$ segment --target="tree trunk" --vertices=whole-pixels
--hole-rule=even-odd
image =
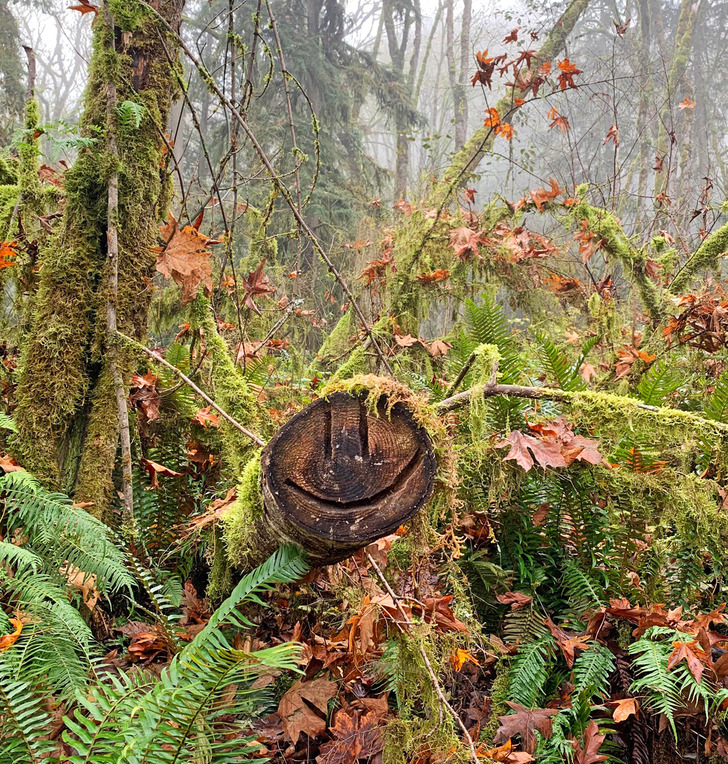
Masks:
[[[165,214],[171,190],[163,156],[163,137],[176,81],[168,63],[158,21],[139,4],[111,27],[100,13],[94,27],[93,51],[80,126],[81,136],[95,140],[66,174],[66,201],[61,224],[42,250],[39,287],[30,305],[30,330],[24,342],[15,416],[20,431],[15,447],[25,466],[52,487],[61,488],[79,500],[94,502],[92,511],[104,517],[113,494],[112,475],[119,440],[119,422],[106,333],[106,311],[109,300],[114,298],[119,330],[140,339],[145,335],[155,258],[150,249],[156,242],[160,220]],[[118,157],[110,148],[107,118],[108,92],[116,92],[119,118]],[[118,296],[110,295],[108,233],[118,227]],[[160,0],[152,5],[176,29],[179,24],[184,0]],[[108,221],[108,186],[113,177],[118,177],[118,220]],[[125,381],[129,380],[133,362],[120,351],[117,358]]]
[[[401,402],[395,403],[389,412],[387,396],[381,395],[374,410],[368,407],[366,393],[356,396],[338,391],[326,399],[319,399],[297,414],[276,434],[263,451],[261,462],[261,477],[264,508],[250,537],[257,557],[266,555],[282,543],[294,543],[305,549],[314,564],[323,565],[341,560],[379,538],[392,533],[426,504],[433,491],[436,462],[430,436],[424,428],[416,423],[410,410]]]

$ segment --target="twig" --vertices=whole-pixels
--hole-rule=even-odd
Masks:
[[[171,371],[181,379],[195,392],[199,395],[234,427],[259,446],[264,447],[266,444],[264,440],[238,422],[205,393],[188,377],[176,367],[165,359],[158,353],[146,347],[122,333],[117,331],[116,334],[123,340],[132,344],[143,352],[152,359]]]
[[[26,101],[29,101],[34,98],[35,93],[36,75],[36,58],[34,49],[30,46],[22,45],[23,48],[26,54],[28,65],[28,77],[26,91]]]
[[[112,170],[108,181],[107,204],[107,250],[108,262],[107,337],[109,356],[109,365],[115,392],[121,449],[123,514],[126,521],[133,521],[133,488],[131,442],[127,402],[127,391],[119,360],[120,353],[115,341],[117,330],[117,304],[118,298],[119,264],[118,218],[119,214],[119,180],[118,169],[119,155],[116,137],[117,115],[117,89],[111,74],[106,84],[106,118],[108,139],[107,144],[107,151],[111,159]],[[107,6],[104,11],[105,20],[112,32],[114,28],[114,20],[111,12]]]
[[[445,696],[439,681],[423,646],[418,644],[420,653],[433,686],[440,702],[448,711],[461,730],[470,752],[471,760],[474,764],[479,764],[477,752],[472,738],[464,723]],[[401,604],[401,599],[394,591],[371,554],[367,552],[367,559],[376,572],[379,579],[395,603],[405,623],[409,628],[414,625]],[[440,721],[442,721],[442,709],[440,709]]]
[[[471,368],[477,356],[473,351],[462,367],[456,378],[446,392],[446,397],[448,398],[454,394]]]

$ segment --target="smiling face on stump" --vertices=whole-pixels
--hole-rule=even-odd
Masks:
[[[404,404],[396,403],[388,416],[386,397],[381,397],[374,412],[365,403],[366,394],[357,397],[344,393],[334,393],[328,399],[319,399],[295,416],[278,432],[265,449],[262,461],[262,474],[267,507],[271,500],[303,539],[313,536],[332,541],[331,555],[340,558],[376,539],[393,532],[402,523],[414,515],[428,501],[433,489],[435,458],[429,436],[423,428],[417,425]]]

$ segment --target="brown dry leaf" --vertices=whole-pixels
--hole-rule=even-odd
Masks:
[[[432,342],[429,348],[429,352],[433,357],[438,355],[445,356],[451,347],[453,346],[449,343],[439,339]]]
[[[159,413],[162,400],[157,389],[158,377],[150,372],[142,376],[138,374],[134,374],[132,380],[132,386],[130,392],[130,402],[142,412],[144,418],[148,422],[156,421],[159,417]]]
[[[348,709],[341,709],[336,714],[334,723],[331,727],[332,741],[321,746],[320,753],[316,759],[317,764],[357,764],[361,758],[370,761],[383,750],[384,745],[383,730],[381,720],[375,711],[370,711],[362,715]]]
[[[165,466],[142,457],[139,462],[151,479],[150,489],[157,489],[159,485],[158,478],[160,475],[177,477],[182,475],[183,473],[175,471]]]
[[[535,511],[532,516],[532,521],[534,526],[537,527],[544,525],[548,517],[550,509],[550,504],[547,502],[543,502]]]
[[[200,409],[191,420],[191,421],[201,425],[206,429],[209,423],[210,427],[219,428],[219,417],[217,414],[211,413],[211,406],[209,406]]]
[[[525,751],[531,754],[535,751],[536,743],[535,731],[539,732],[542,736],[548,739],[552,734],[553,723],[550,717],[559,713],[559,709],[543,709],[539,708],[529,709],[517,703],[506,701],[508,705],[515,713],[497,717],[501,724],[494,739],[494,744],[500,744],[516,735],[520,735],[521,744]]]
[[[0,636],[0,651],[6,650],[14,644],[22,633],[23,627],[23,622],[18,618],[9,618],[10,623],[14,626],[14,632]]]
[[[555,624],[550,617],[547,617],[544,622],[549,629],[556,640],[565,658],[567,664],[571,669],[574,664],[576,650],[589,650],[588,635],[573,635]]]
[[[496,599],[502,604],[507,605],[511,605],[511,610],[517,610],[530,604],[533,598],[520,592],[507,592],[507,593],[496,595]]]
[[[267,259],[263,259],[255,270],[249,273],[247,278],[243,277],[242,281],[245,292],[244,305],[260,316],[261,314],[259,309],[255,303],[253,298],[257,296],[263,296],[273,294],[277,288],[272,285],[263,270]]]
[[[606,761],[609,757],[603,754],[598,754],[598,751],[607,736],[600,734],[596,722],[592,720],[586,729],[584,737],[584,748],[582,748],[574,738],[571,742],[575,752],[575,756],[573,760],[575,764],[597,764],[600,762]]]
[[[86,573],[80,569],[72,565],[68,564],[60,569],[61,574],[66,576],[67,581],[70,586],[81,592],[83,602],[92,611],[98,601],[100,594],[96,586],[96,576]]]
[[[326,732],[326,716],[328,708],[328,701],[337,694],[337,683],[324,679],[316,679],[309,682],[297,681],[283,696],[278,707],[278,711],[286,737],[296,744],[301,731],[311,738]]]
[[[690,671],[698,683],[700,682],[704,668],[705,653],[697,641],[683,642],[675,641],[673,644],[674,649],[668,661],[668,671],[683,660],[687,662]]]
[[[166,657],[171,653],[171,647],[158,624],[150,624],[139,621],[132,621],[115,629],[131,639],[127,656],[130,661],[148,663],[161,656]]]
[[[503,745],[485,750],[485,744],[481,744],[477,751],[478,755],[495,762],[505,762],[505,764],[528,764],[535,761],[534,757],[524,751],[520,752],[514,751],[510,737]]]
[[[234,486],[228,492],[225,497],[216,499],[209,504],[203,513],[192,518],[180,531],[181,538],[185,539],[198,532],[221,519],[229,510],[235,502],[237,498],[237,490]]]
[[[413,337],[411,334],[404,335],[396,334],[396,332],[394,336],[396,344],[400,347],[409,347],[413,345],[419,341],[418,338]]]
[[[88,13],[94,13],[94,24],[100,7],[92,3],[88,0],[80,0],[79,4],[68,6],[68,9],[75,10],[81,13],[82,15]]]
[[[504,460],[513,460],[527,472],[536,464],[542,467],[565,467],[567,464],[561,452],[561,445],[556,440],[540,440],[514,429],[505,440],[495,446],[501,448],[509,444],[510,450]]]
[[[585,362],[580,366],[580,373],[583,380],[588,383],[597,378],[598,375],[596,367],[592,364]]]
[[[0,455],[0,468],[6,473],[20,471],[24,471],[24,468],[19,465],[14,458],[7,454],[3,455]]]
[[[170,278],[182,287],[181,303],[185,305],[193,301],[201,285],[209,296],[212,292],[212,273],[210,245],[218,242],[205,236],[191,226],[185,226],[180,230],[177,222],[170,213],[167,223],[160,229],[163,237],[167,242],[166,246],[152,248],[157,254],[156,270],[167,278]]]
[[[480,254],[479,245],[488,244],[487,240],[482,233],[477,232],[466,226],[461,226],[450,231],[449,243],[453,250],[455,257],[461,260],[466,260],[472,257],[480,258]]]
[[[614,706],[613,717],[615,723],[621,722],[633,715],[637,716],[639,709],[639,704],[636,698],[631,697],[610,702],[607,705]]]

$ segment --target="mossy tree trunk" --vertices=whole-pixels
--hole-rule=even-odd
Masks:
[[[110,0],[94,26],[93,50],[80,127],[81,136],[90,141],[66,176],[66,200],[62,222],[42,251],[40,283],[29,308],[29,331],[22,350],[15,417],[20,431],[15,446],[25,466],[53,487],[61,488],[79,500],[93,502],[93,511],[102,516],[107,512],[113,488],[112,477],[119,435],[114,386],[108,362],[106,324],[109,261],[107,247],[109,178],[118,174],[118,284],[117,313],[119,330],[140,339],[145,335],[155,258],[150,249],[156,242],[158,224],[166,212],[171,190],[164,164],[164,133],[176,82],[165,51],[175,47],[159,33],[159,22],[135,0]],[[114,83],[116,95],[118,157],[109,150],[107,128],[107,83]],[[152,4],[176,29],[179,24],[184,0],[158,0]],[[120,353],[125,380],[131,375],[131,359]]]

